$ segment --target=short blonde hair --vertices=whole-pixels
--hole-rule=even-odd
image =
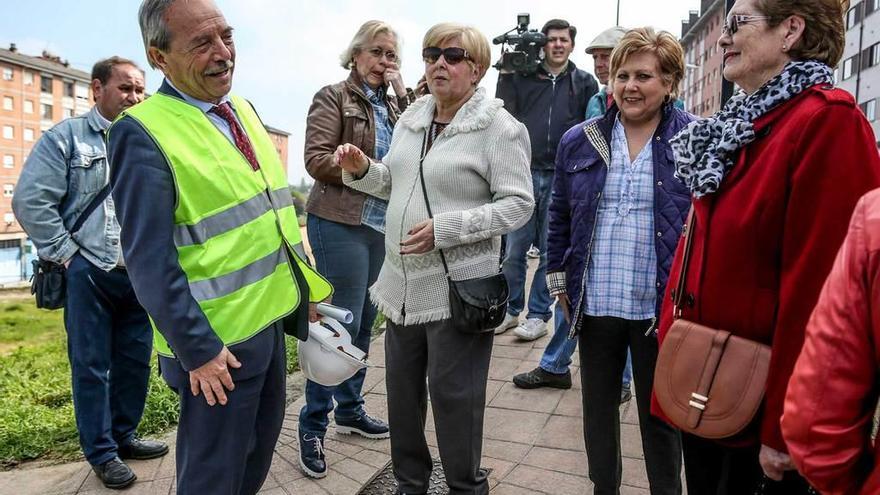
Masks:
[[[757,0],[756,5],[759,11],[771,19],[767,22],[771,26],[776,26],[794,14],[801,17],[805,20],[803,35],[791,48],[788,53],[793,60],[816,60],[832,67],[836,67],[842,57],[845,45],[845,33],[844,18],[850,2],[846,0]]]
[[[370,20],[361,25],[348,46],[340,56],[340,62],[342,67],[346,69],[351,69],[353,60],[361,51],[364,47],[375,39],[379,34],[386,34],[394,38],[395,48],[397,55],[397,65],[401,66],[401,58],[399,41],[399,37],[394,29],[388,24],[382,21],[374,20]]]
[[[632,55],[638,53],[651,53],[657,57],[662,77],[667,84],[671,84],[670,98],[677,98],[679,91],[679,85],[683,78],[685,69],[684,52],[678,40],[671,33],[664,31],[655,32],[650,26],[627,31],[611,54],[610,77],[613,82],[619,68]]]
[[[445,42],[454,39],[460,40],[462,46],[468,53],[473,61],[468,60],[467,62],[479,68],[479,78],[477,82],[483,78],[490,66],[491,52],[488,40],[483,33],[473,26],[453,23],[440,23],[431,27],[425,35],[423,42],[423,48],[440,45]]]

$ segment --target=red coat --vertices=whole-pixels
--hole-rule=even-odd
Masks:
[[[859,196],[880,185],[880,161],[872,129],[848,92],[826,86],[814,86],[755,121],[756,140],[741,150],[736,163],[716,192],[694,201],[696,222],[690,268],[686,280],[686,293],[692,296],[691,303],[683,308],[683,318],[773,346],[764,406],[758,421],[761,444],[786,452],[779,425],[787,383],[803,342],[804,328],[847,229],[847,222]],[[679,245],[670,273],[665,301],[671,301],[670,290],[677,285],[683,242]],[[663,306],[659,331],[660,345],[673,320],[671,303]],[[655,401],[654,412],[663,415]]]
[[[869,193],[861,200],[855,210],[847,237],[839,253],[807,327],[805,343],[792,375],[786,397],[782,428],[792,458],[801,473],[823,494],[880,494],[880,450],[870,444],[872,420],[880,391],[880,246],[880,190]]]

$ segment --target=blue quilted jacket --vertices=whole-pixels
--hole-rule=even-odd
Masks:
[[[596,221],[597,207],[606,181],[612,131],[619,110],[614,106],[602,116],[587,121],[568,130],[560,142],[556,159],[555,176],[549,213],[549,227],[547,257],[548,286],[553,294],[566,292],[572,304],[573,315],[570,336],[576,334],[581,318],[582,299],[586,273]],[[653,138],[654,214],[655,242],[657,261],[657,315],[659,313],[671,263],[690,204],[690,193],[674,175],[675,165],[669,140],[695,117],[668,104],[662,110],[662,118]]]

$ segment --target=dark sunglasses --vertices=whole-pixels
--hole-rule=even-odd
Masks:
[[[722,27],[722,33],[732,36],[734,34],[738,31],[739,26],[761,20],[770,20],[771,16],[757,15],[733,15],[728,19],[726,20]]]
[[[437,62],[442,54],[442,56],[448,64],[455,65],[465,60],[472,60],[466,49],[458,47],[450,47],[443,49],[436,47],[427,47],[423,49],[422,54],[423,60],[427,63],[432,64]]]

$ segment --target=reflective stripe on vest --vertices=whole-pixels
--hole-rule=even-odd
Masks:
[[[159,93],[123,112],[138,121],[151,136],[164,155],[171,169],[177,194],[173,237],[178,253],[178,261],[187,278],[191,294],[204,313],[214,331],[227,346],[246,340],[297,308],[301,300],[291,262],[296,262],[309,287],[309,301],[321,301],[332,293],[331,285],[305,262],[297,216],[280,158],[262,124],[248,102],[236,96],[230,97],[236,114],[254,149],[261,170],[254,171],[239,150],[199,109],[173,96]],[[165,356],[174,354],[160,331],[154,323],[156,350]]]

